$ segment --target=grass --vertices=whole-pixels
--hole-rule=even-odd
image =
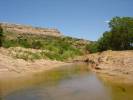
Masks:
[[[22,50],[12,49],[10,50],[17,53],[12,54],[13,57],[26,60],[45,59],[49,59],[63,61],[68,59],[73,58],[77,56],[82,55],[85,53],[85,48],[88,42],[84,43],[84,41],[83,40],[69,37],[56,37],[40,35],[23,34],[13,33],[5,33],[4,35],[3,44],[2,42],[3,47],[7,48],[16,47],[28,48],[36,50],[37,52],[33,52],[29,50],[29,51],[21,49]],[[37,50],[40,50],[39,53]]]

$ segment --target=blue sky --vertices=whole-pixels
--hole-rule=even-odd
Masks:
[[[53,28],[57,28],[63,33],[66,35],[76,37],[92,40],[96,40],[101,36],[104,31],[108,30],[108,24],[104,21],[109,21],[112,17],[117,16],[128,16],[133,17],[133,0],[0,0],[0,22],[6,22],[22,24],[27,24],[29,25]]]

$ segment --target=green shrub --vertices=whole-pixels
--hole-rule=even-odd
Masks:
[[[96,42],[94,43],[93,43],[86,45],[86,50],[90,53],[94,53],[98,52],[98,43]]]
[[[43,43],[40,41],[33,41],[32,44],[32,48],[36,49],[40,49],[43,48]]]
[[[3,33],[3,29],[1,25],[0,26],[0,47],[1,47],[3,43],[2,44],[3,40],[3,36],[4,38]]]
[[[84,51],[84,46],[86,45],[80,45],[80,47],[79,48],[75,46],[79,40],[68,37],[58,37],[46,36],[32,35],[24,34],[10,33],[6,33],[5,36],[3,44],[3,47],[9,48],[10,47],[17,47],[32,48],[34,49],[45,50],[39,53],[26,52],[22,52],[25,54],[18,54],[20,53],[19,51],[15,58],[19,58],[27,60],[30,59],[30,60],[39,59],[47,59],[58,60],[62,61],[67,59],[72,58],[79,55],[82,55]],[[44,52],[45,51],[47,52]]]
[[[17,47],[18,46],[18,42],[17,44],[16,40],[8,40],[4,39],[2,43],[2,46],[6,48],[13,47]]]

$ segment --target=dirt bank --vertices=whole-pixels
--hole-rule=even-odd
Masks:
[[[126,82],[127,81],[132,81],[133,83],[133,76],[132,78],[133,74],[133,50],[127,51],[113,51],[109,50],[111,51],[107,51],[100,53],[91,54],[87,56],[85,57],[87,58],[84,58],[86,62],[88,62],[89,65],[92,70],[96,72],[101,73],[102,77],[104,75],[105,77],[105,74],[107,79],[109,78],[113,80],[113,79],[118,80],[116,79],[121,79],[121,80]]]
[[[69,64],[67,63],[58,61],[44,60],[44,59],[32,61],[26,61],[22,59],[16,59],[9,55],[8,53],[9,53],[7,49],[1,48],[0,49],[0,79],[10,78],[12,77],[16,77],[23,76],[29,74],[36,73],[36,72],[48,70],[53,68],[65,65]]]
[[[73,60],[74,62],[84,61],[88,63],[90,69],[98,73],[100,73],[99,76],[102,76],[102,78],[108,79],[112,81],[117,80],[120,82],[129,82],[129,81],[133,83],[133,50],[129,50],[131,51],[107,51],[99,53],[91,54],[85,56],[79,57]],[[0,79],[4,79],[13,77],[26,76],[28,74],[30,74],[42,71],[48,70],[53,68],[70,64],[71,63],[68,63],[57,61],[53,61],[44,59],[32,61],[26,61],[22,59],[17,59],[12,56],[15,53],[10,51],[13,49],[10,49],[0,48]],[[34,52],[39,52],[39,51],[32,49],[25,49]],[[21,49],[19,48],[18,48],[16,49]],[[72,62],[72,60],[70,61],[71,62]]]

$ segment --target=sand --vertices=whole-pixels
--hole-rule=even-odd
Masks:
[[[24,76],[28,74],[37,73],[37,72],[49,70],[57,67],[63,66],[69,64],[71,63],[67,63],[59,61],[53,60],[54,61],[50,60],[43,59],[32,61],[26,61],[22,59],[16,59],[8,55],[6,50],[2,48],[0,49],[2,49],[0,53],[0,79],[3,79],[15,77],[19,77]]]

